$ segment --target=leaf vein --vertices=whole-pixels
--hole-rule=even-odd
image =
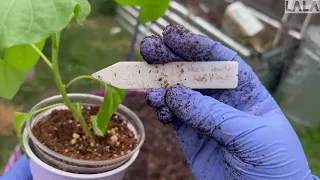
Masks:
[[[34,16],[33,18],[34,14],[34,11],[33,6],[31,0],[29,0],[29,1],[31,8],[32,12],[31,10],[31,22],[29,23],[29,27],[27,28],[26,33],[29,31],[34,20]],[[21,37],[20,38],[21,40]]]
[[[6,19],[11,10],[11,9],[13,5],[16,1],[17,0],[13,0],[11,5],[10,6],[6,15],[5,15],[3,23],[1,25],[0,30],[3,28],[6,21]]]

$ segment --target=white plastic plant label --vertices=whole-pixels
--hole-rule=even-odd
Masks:
[[[226,61],[218,62],[213,61],[209,62],[175,62],[164,64],[152,65],[145,62],[120,62],[94,73],[92,76],[104,82],[121,89],[135,89],[158,88],[166,88],[178,84],[195,89],[232,89],[237,87],[238,83],[238,63],[233,61]]]

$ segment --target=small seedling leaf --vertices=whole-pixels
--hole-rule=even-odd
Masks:
[[[144,22],[152,21],[156,20],[164,15],[169,6],[170,0],[114,0],[119,4],[125,6],[125,5],[132,6],[140,6],[141,8],[140,12],[139,17],[138,17],[140,21],[146,23]]]
[[[74,15],[79,23],[82,23],[85,18],[90,14],[90,4],[85,0],[18,0],[2,0],[0,3],[0,52],[4,49],[17,45],[26,44],[34,44],[43,40],[66,27]]]
[[[97,116],[91,116],[92,126],[95,133],[96,134],[100,136],[103,136],[105,134],[98,128],[97,121]]]
[[[127,90],[125,90],[119,89],[110,85],[106,85],[106,89],[103,102],[99,112],[97,116],[92,116],[92,121],[95,133],[98,135],[105,134],[109,123],[111,119],[112,115],[117,109],[119,105],[125,97]]]
[[[90,13],[91,11],[91,7],[89,2],[87,1],[89,0],[77,0],[75,1],[79,4],[77,4],[74,9],[74,13],[78,24],[83,25],[83,23],[86,18]]]
[[[22,138],[21,139],[22,129],[24,125],[28,119],[29,118],[34,115],[43,111],[54,107],[63,105],[63,103],[58,103],[56,104],[55,104],[48,106],[45,107],[37,110],[33,112],[28,113],[18,112],[14,112],[14,123],[17,134],[21,145],[21,147],[23,147]]]
[[[22,139],[21,135],[22,133],[22,129],[24,125],[27,120],[31,115],[30,113],[15,112],[14,115],[14,121],[15,127],[19,141],[22,148],[24,148]]]

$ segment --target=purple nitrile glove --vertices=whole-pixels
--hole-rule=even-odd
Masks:
[[[32,180],[32,177],[29,166],[29,161],[26,156],[27,155],[24,155],[10,168],[8,172],[6,172],[2,177],[1,175],[0,180]]]
[[[317,179],[311,173],[301,144],[295,132],[276,102],[264,87],[252,70],[235,52],[208,38],[191,33],[183,27],[178,25],[170,25],[163,30],[163,38],[154,36],[144,38],[141,44],[141,54],[148,63],[159,64],[175,61],[237,61],[239,65],[239,83],[237,89],[225,90],[201,90],[195,91],[179,85],[173,86],[167,89],[148,89],[147,94],[147,103],[156,109],[159,120],[164,123],[171,123],[175,129],[178,141],[181,146],[194,177],[201,180],[224,179],[264,179],[268,180],[273,179]]]

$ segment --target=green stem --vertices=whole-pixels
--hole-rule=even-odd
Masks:
[[[82,115],[81,111],[80,111],[74,106],[73,105],[68,97],[61,78],[58,65],[59,44],[60,42],[60,32],[56,32],[58,33],[52,35],[52,66],[54,78],[58,89],[63,98],[65,104],[73,114],[76,119],[80,121],[80,125],[81,124],[84,131],[87,136],[91,136],[91,134],[89,130],[85,120],[83,116]]]
[[[52,64],[49,59],[45,56],[39,48],[33,44],[30,44],[30,45],[42,58],[51,69],[52,69]]]
[[[90,79],[98,82],[104,86],[105,86],[107,85],[103,82],[89,75],[81,75],[83,76],[79,76],[71,80],[65,87],[66,89],[68,88],[74,83],[79,80],[84,79]]]
[[[57,106],[61,106],[65,104],[63,103],[58,103],[56,104],[55,104],[48,106],[45,107],[37,110],[30,113],[30,116],[32,116],[43,111]]]

